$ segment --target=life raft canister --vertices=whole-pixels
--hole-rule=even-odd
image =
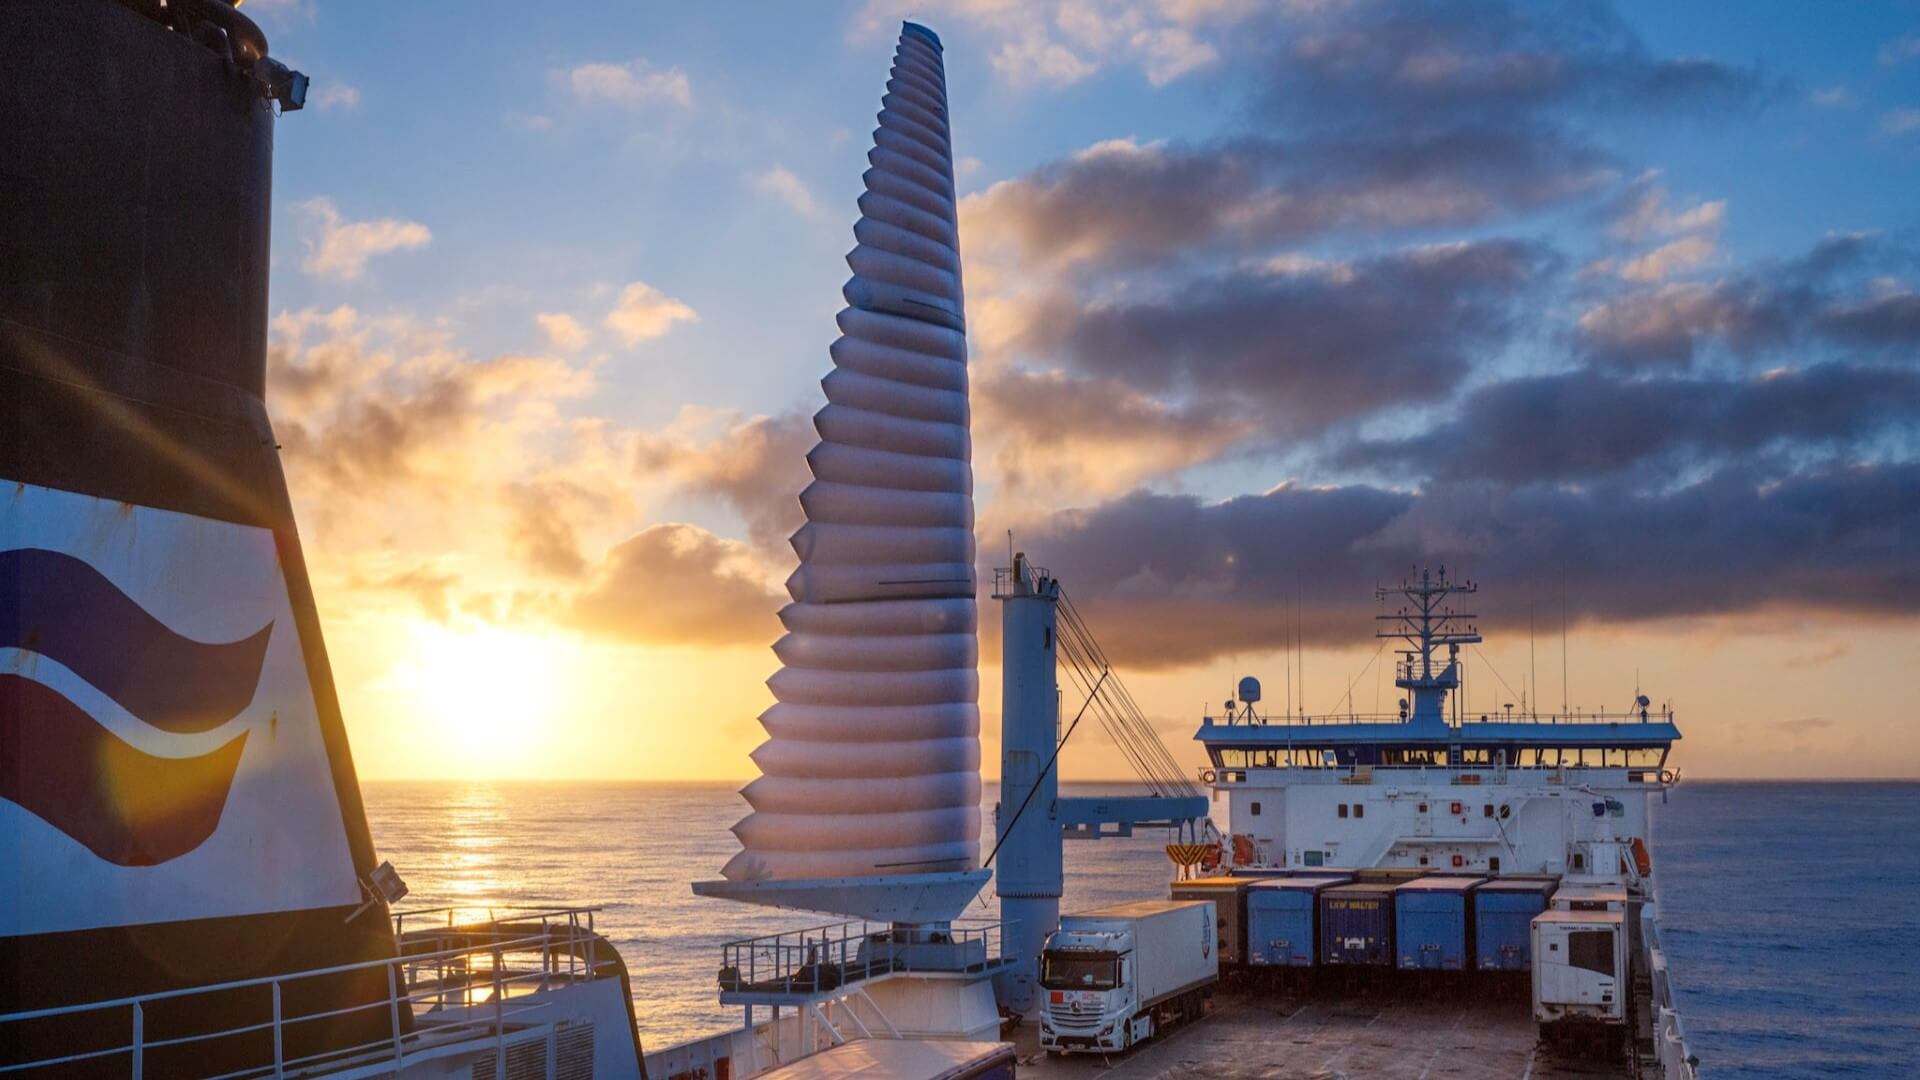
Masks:
[[[1650,876],[1651,870],[1651,860],[1649,851],[1643,838],[1639,837],[1634,837],[1631,844],[1635,868],[1639,876],[1644,877]]]

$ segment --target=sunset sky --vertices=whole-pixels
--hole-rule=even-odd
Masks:
[[[249,2],[279,57],[313,77],[307,110],[281,119],[277,140],[269,396],[362,777],[749,777],[798,506],[872,125],[901,17],[923,20],[946,41],[971,341],[980,565],[987,581],[1013,543],[1059,575],[1183,764],[1202,708],[1254,673],[1280,708],[1297,600],[1309,711],[1392,709],[1389,656],[1375,662],[1373,587],[1436,562],[1478,582],[1487,644],[1467,654],[1470,712],[1493,712],[1525,690],[1551,706],[1624,709],[1637,688],[1678,708],[1685,773],[1697,776],[1920,776],[1911,691],[1920,651],[1920,13],[1915,4],[1397,4],[1202,0],[727,5]],[[982,598],[985,760],[997,762],[997,612]],[[1128,775],[1096,731],[1077,735],[1062,764],[1069,780]]]

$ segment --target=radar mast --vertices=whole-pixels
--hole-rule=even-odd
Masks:
[[[1401,706],[1402,718],[1416,725],[1445,725],[1445,694],[1460,687],[1459,646],[1483,641],[1473,621],[1478,615],[1453,610],[1450,597],[1478,592],[1475,583],[1449,581],[1443,564],[1437,571],[1422,569],[1417,579],[1405,579],[1397,586],[1376,588],[1377,600],[1399,597],[1404,601],[1395,613],[1378,615],[1377,638],[1404,640],[1411,648],[1397,650],[1395,686],[1412,691],[1411,716],[1403,699]],[[1436,672],[1433,651],[1440,646],[1448,648],[1445,666]]]

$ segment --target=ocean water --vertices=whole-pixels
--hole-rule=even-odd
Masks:
[[[1654,851],[1663,937],[1690,1043],[1712,1077],[1920,1076],[1920,783],[1719,783],[1687,782],[1655,808]]]
[[[1712,1078],[1920,1074],[1920,784],[1688,783],[1656,807],[1654,853],[1665,940],[1690,1041]],[[642,1037],[649,1046],[663,1046],[739,1023],[739,1013],[717,1005],[714,976],[723,942],[813,925],[829,920],[693,897],[688,881],[712,876],[737,847],[727,828],[745,811],[731,784],[371,782],[364,789],[376,845],[413,888],[403,907],[456,905],[477,913],[497,904],[603,904],[596,926],[619,948],[631,971]],[[1160,833],[1067,844],[1066,909],[1162,894],[1170,870]],[[992,916],[996,908],[988,894],[967,914]],[[1123,789],[1067,785],[1076,795]]]

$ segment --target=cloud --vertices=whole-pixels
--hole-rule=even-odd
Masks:
[[[1162,0],[1114,0],[1096,5],[1068,0],[870,0],[855,21],[855,36],[876,37],[896,31],[901,17],[911,17],[981,35],[995,73],[1014,88],[1064,88],[1080,83],[1112,63],[1137,67],[1156,88],[1213,66],[1220,60],[1220,40],[1256,12],[1258,5],[1244,0],[1177,2]]]
[[[1762,450],[1783,449],[1802,462],[1817,455],[1857,460],[1882,439],[1901,431],[1920,430],[1920,373],[1902,368],[1824,364],[1805,369],[1773,371],[1756,376],[1627,378],[1616,372],[1589,370],[1509,379],[1478,388],[1445,420],[1419,434],[1391,440],[1357,442],[1341,453],[1343,463],[1381,469],[1396,477],[1433,477],[1452,482],[1488,481],[1516,486],[1540,482],[1579,483],[1641,469],[1641,477],[1659,487],[1673,476],[1697,473],[1702,466],[1751,462]]]
[[[569,314],[540,312],[535,317],[536,322],[550,343],[563,351],[573,352],[585,347],[591,339],[591,332]]]
[[[1820,647],[1810,653],[1794,657],[1785,662],[1785,666],[1792,669],[1806,669],[1820,667],[1849,655],[1851,651],[1849,643],[1843,640],[1831,642]],[[1823,721],[1816,717],[1809,719],[1815,722],[1815,726],[1824,727],[1829,725],[1828,721]]]
[[[355,280],[361,276],[369,259],[387,253],[424,247],[430,242],[432,233],[426,225],[406,220],[389,218],[358,222],[346,222],[330,198],[318,197],[294,205],[301,218],[303,237],[308,253],[301,266],[311,274],[343,280]]]
[[[420,326],[404,319],[371,319],[343,306],[330,312],[307,310],[276,316],[268,359],[268,381],[275,407],[275,428],[287,466],[308,493],[325,494],[332,505],[343,510],[354,503],[384,501],[391,485],[426,480],[428,488],[457,488],[499,454],[517,453],[518,435],[533,426],[551,427],[553,404],[589,395],[597,385],[591,372],[549,357],[509,354],[478,359],[453,345],[444,329]]]
[[[1069,86],[1093,74],[1097,68],[1076,54],[1071,48],[1040,33],[1029,32],[1015,39],[1003,42],[993,54],[991,63],[995,71],[1016,87],[1044,84],[1059,87]]]
[[[590,633],[636,643],[682,647],[697,646],[764,645],[779,635],[775,615],[783,601],[759,577],[755,560],[744,546],[688,524],[653,525],[613,547],[595,570],[589,584],[571,600],[566,617],[571,624]]]
[[[662,102],[685,108],[692,106],[692,93],[689,77],[679,67],[657,68],[644,59],[637,59],[624,64],[608,63],[587,63],[576,66],[567,72],[567,81],[574,94],[583,101],[603,101],[628,107],[637,107]]]
[[[1313,273],[1244,272],[1187,283],[1161,296],[1045,310],[1026,334],[1028,347],[1062,357],[1072,371],[1119,379],[1138,392],[1162,399],[1212,404],[1208,414],[1225,419],[1255,413],[1274,437],[1311,432],[1389,404],[1428,400],[1446,393],[1466,375],[1476,357],[1504,344],[1519,306],[1554,258],[1547,250],[1512,240],[1421,247]]]
[[[356,581],[359,587],[400,593],[412,599],[422,613],[439,622],[448,622],[453,616],[452,592],[459,582],[456,575],[435,569],[429,565],[421,565],[372,581]]]
[[[1620,268],[1619,274],[1625,280],[1639,282],[1661,282],[1677,273],[1700,266],[1713,256],[1717,248],[1717,240],[1713,235],[1695,234],[1666,243],[1642,255],[1626,261]]]
[[[1008,370],[975,381],[972,391],[976,436],[976,462],[984,461],[1000,488],[995,507],[1002,515],[1061,497],[1073,499],[1117,495],[1148,479],[1210,460],[1257,433],[1257,426],[1242,415],[1212,415],[1209,408],[1164,401],[1130,386],[1125,379],[1046,371]]]
[[[633,463],[641,477],[668,479],[679,491],[701,497],[716,498],[735,511],[745,523],[750,541],[763,550],[776,550],[804,520],[798,496],[811,478],[805,457],[818,438],[808,416],[801,413],[747,418],[684,409],[682,416],[666,429],[638,439]]]
[[[1345,133],[1300,141],[1251,136],[1198,145],[1108,141],[967,198],[962,203],[962,228],[973,248],[1010,263],[1124,269],[1213,250],[1244,251],[1304,242],[1336,232],[1370,233],[1478,224],[1564,201],[1594,190],[1606,177],[1601,157],[1548,132],[1484,129],[1405,137],[1392,131]]]
[[[308,101],[317,108],[326,111],[338,109],[351,111],[358,108],[361,102],[361,93],[359,89],[345,83],[323,83],[311,92]]]
[[[1330,4],[1301,5],[1270,21],[1264,32],[1238,35],[1267,81],[1263,103],[1275,113],[1329,126],[1347,126],[1356,121],[1419,129],[1473,122],[1504,125],[1524,121],[1545,111],[1634,111],[1637,115],[1746,107],[1766,99],[1773,89],[1759,74],[1700,57],[1656,57],[1620,17],[1602,4],[1544,5],[1486,2],[1462,5]]]
[[[1192,72],[1208,67],[1218,60],[1220,54],[1212,45],[1198,39],[1190,28],[1179,26],[1165,26],[1136,31],[1129,40],[1132,45],[1144,58],[1149,83],[1157,87],[1166,85]]]
[[[1592,361],[1620,366],[1687,365],[1704,353],[1722,349],[1740,362],[1754,365],[1783,346],[1810,338],[1857,346],[1898,347],[1920,343],[1920,301],[1903,288],[1884,289],[1861,298],[1848,292],[1859,285],[1860,274],[1878,265],[1911,263],[1914,253],[1868,234],[1846,234],[1825,239],[1798,258],[1751,264],[1718,280],[1670,283],[1618,293],[1593,304],[1580,314],[1575,330],[1576,345]]]
[[[1397,411],[1438,411],[1457,388],[1527,345],[1563,346],[1568,332],[1554,333],[1570,288],[1589,319],[1570,335],[1582,355],[1687,352],[1698,324],[1730,343],[1740,325],[1736,291],[1698,281],[1699,293],[1653,294],[1677,277],[1698,275],[1718,258],[1727,202],[1672,200],[1653,172],[1634,173],[1595,133],[1622,116],[1639,123],[1747,111],[1776,97],[1780,86],[1759,72],[1696,57],[1661,57],[1603,5],[1543,9],[1491,0],[1463,8],[1441,5],[1192,3],[1100,9],[961,2],[961,19],[998,17],[1000,41],[1054,41],[1095,63],[1140,62],[1156,47],[1171,76],[1209,69],[1238,99],[1225,102],[1223,135],[1201,140],[1106,139],[963,199],[976,379],[985,458],[1027,505],[1073,489],[1102,495],[1133,483],[1171,482],[1200,464],[1286,455],[1307,464],[1340,429],[1393,423]],[[1561,255],[1541,242],[1500,238],[1530,232],[1526,219],[1566,211],[1603,225],[1617,246],[1597,263],[1609,280],[1569,282]],[[1074,413],[1070,400],[1126,410],[1127,424],[1062,422],[1049,429],[1045,410]]]
[[[502,121],[507,127],[526,132],[540,132],[552,129],[554,122],[550,116],[515,110],[503,113]]]
[[[636,502],[650,494],[632,475],[633,432],[591,415],[598,385],[592,363],[534,354],[473,354],[459,344],[460,323],[396,312],[375,315],[344,307],[281,312],[271,322],[267,386],[277,440],[318,588],[347,613],[380,612],[398,600],[438,621],[547,621],[593,567],[587,555],[635,529]],[[537,588],[502,589],[500,582],[526,582],[532,573],[551,579],[552,594]]]
[[[1651,291],[1630,293],[1598,304],[1580,315],[1578,333],[1591,353],[1610,362],[1637,365],[1653,363],[1685,364],[1693,359],[1697,347],[1718,339],[1739,351],[1783,343],[1792,333],[1794,297],[1779,295],[1754,282],[1668,284]]]
[[[1849,109],[1857,107],[1860,103],[1859,98],[1844,84],[1836,84],[1832,86],[1817,89],[1810,93],[1809,99],[1812,104],[1820,108],[1837,109]]]
[[[1071,569],[1067,583],[1117,663],[1137,668],[1165,668],[1283,647],[1291,632],[1291,602],[1298,598],[1306,640],[1344,644],[1364,635],[1373,613],[1367,585],[1397,580],[1413,566],[1439,564],[1484,584],[1482,624],[1496,631],[1524,627],[1530,601],[1566,598],[1574,619],[1614,623],[1781,608],[1892,617],[1920,615],[1920,498],[1920,464],[1844,467],[1766,480],[1731,472],[1663,493],[1640,493],[1599,484],[1575,489],[1542,485],[1513,490],[1481,485],[1443,485],[1415,494],[1362,486],[1307,488],[1290,485],[1213,504],[1192,496],[1137,493],[1083,510],[1063,511],[1022,530],[1022,547],[1042,564]]]
[[[1614,196],[1606,208],[1610,218],[1607,231],[1613,238],[1627,242],[1638,243],[1661,237],[1694,232],[1716,232],[1725,224],[1726,200],[1702,201],[1683,208],[1674,208],[1668,191],[1658,180],[1658,173],[1650,172],[1637,178]]]
[[[1849,344],[1901,348],[1910,348],[1920,343],[1920,295],[1903,288],[1856,302],[1841,302],[1828,305],[1816,318],[1816,324],[1821,331]]]
[[[820,209],[812,194],[801,180],[786,168],[777,165],[764,172],[749,177],[750,183],[755,190],[781,201],[796,212],[806,216],[814,216]]]
[[[614,501],[608,494],[561,477],[549,476],[507,483],[502,489],[512,514],[512,536],[515,552],[530,566],[542,573],[559,578],[577,578],[586,572],[589,563],[582,553],[581,524],[607,515]]]
[[[1904,136],[1920,132],[1920,107],[1901,107],[1889,110],[1881,114],[1880,127],[1885,134],[1896,136]]]
[[[1878,60],[1882,65],[1895,66],[1920,57],[1920,35],[1908,34],[1892,40],[1885,44],[1878,53]]]
[[[616,332],[629,346],[660,337],[667,333],[676,322],[697,322],[698,316],[692,307],[677,299],[667,296],[646,282],[634,281],[624,287],[614,308],[605,318],[605,325]]]

